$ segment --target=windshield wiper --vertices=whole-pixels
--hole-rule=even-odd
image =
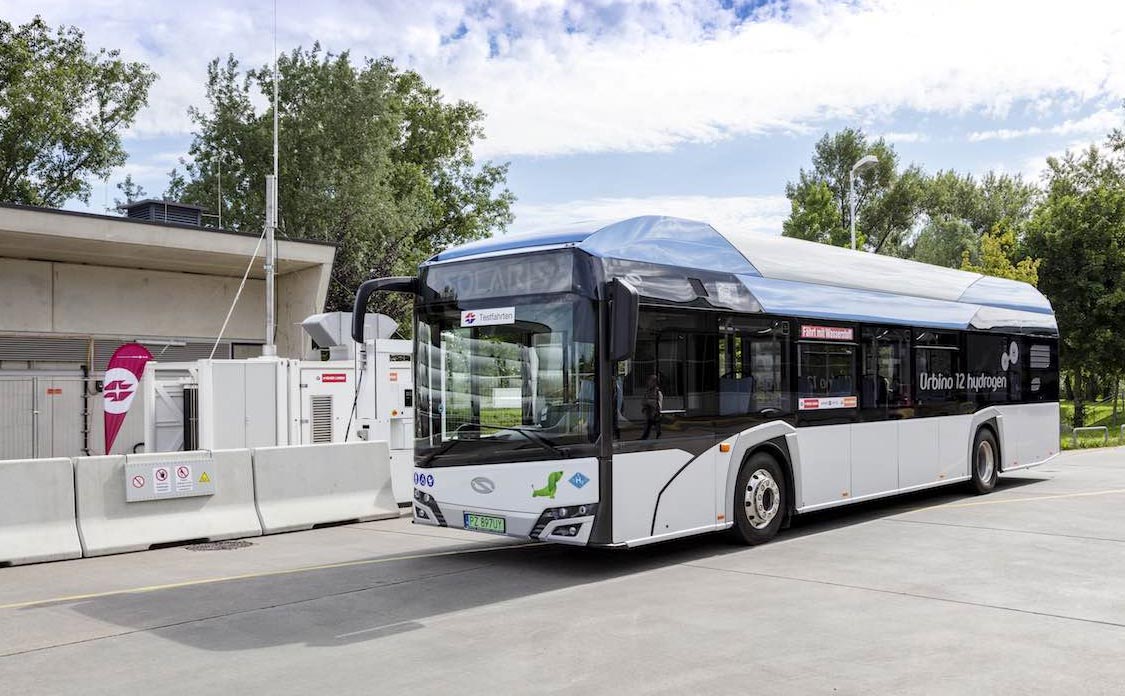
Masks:
[[[440,447],[434,450],[424,458],[425,459],[419,464],[423,466],[428,464],[438,457],[446,453],[455,445],[463,441],[460,439],[450,439]]]
[[[560,448],[550,442],[536,431],[514,426],[492,426],[498,429],[514,431],[522,435],[533,443],[555,454],[560,458],[570,458],[570,452]]]
[[[457,444],[468,439],[478,439],[476,438],[471,438],[453,437],[438,448],[430,453],[421,463],[423,466],[430,463],[436,458],[446,453]],[[461,431],[467,429],[467,426],[471,428],[475,424],[469,423],[463,423],[454,430],[453,435],[458,435]]]

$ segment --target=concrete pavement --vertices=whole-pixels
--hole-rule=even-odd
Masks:
[[[1005,477],[995,494],[975,498],[956,488],[808,516],[769,545],[747,550],[718,537],[697,538],[624,552],[571,549],[411,525],[405,519],[254,539],[243,549],[205,551],[174,548],[120,556],[0,569],[0,682],[8,693],[391,693],[747,693],[1121,693],[1125,675],[1125,449],[1071,452],[1038,469]]]

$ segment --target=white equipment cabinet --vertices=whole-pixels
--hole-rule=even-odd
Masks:
[[[413,437],[413,388],[410,341],[385,338],[369,339],[357,358],[324,361],[275,358],[256,358],[237,360],[201,360],[183,363],[147,363],[143,380],[146,452],[159,452],[204,449],[246,448],[368,440],[388,442],[391,454],[392,483],[397,502],[408,505],[412,497]],[[394,323],[382,316],[379,330],[386,335],[394,331]],[[319,343],[324,339],[310,330]]]

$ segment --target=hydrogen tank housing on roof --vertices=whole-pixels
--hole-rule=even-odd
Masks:
[[[1049,300],[1028,283],[790,238],[739,231],[720,231],[704,222],[664,216],[641,216],[606,225],[586,223],[548,232],[499,236],[454,247],[431,257],[424,266],[466,259],[571,247],[602,259],[608,279],[645,266],[664,277],[660,287],[671,287],[671,277],[688,283],[687,269],[731,276],[742,287],[732,291],[719,281],[708,281],[704,292],[713,306],[802,317],[960,329],[1003,330],[1057,334],[1057,326]]]

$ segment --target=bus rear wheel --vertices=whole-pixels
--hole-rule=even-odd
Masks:
[[[998,479],[999,467],[999,449],[993,432],[988,428],[981,427],[977,432],[973,445],[971,465],[971,486],[976,493],[981,495],[989,493],[995,488]]]
[[[776,535],[784,520],[787,496],[786,481],[781,466],[775,458],[765,452],[758,452],[743,463],[736,480],[734,495],[734,533],[736,540],[748,545],[758,545],[770,540]]]

